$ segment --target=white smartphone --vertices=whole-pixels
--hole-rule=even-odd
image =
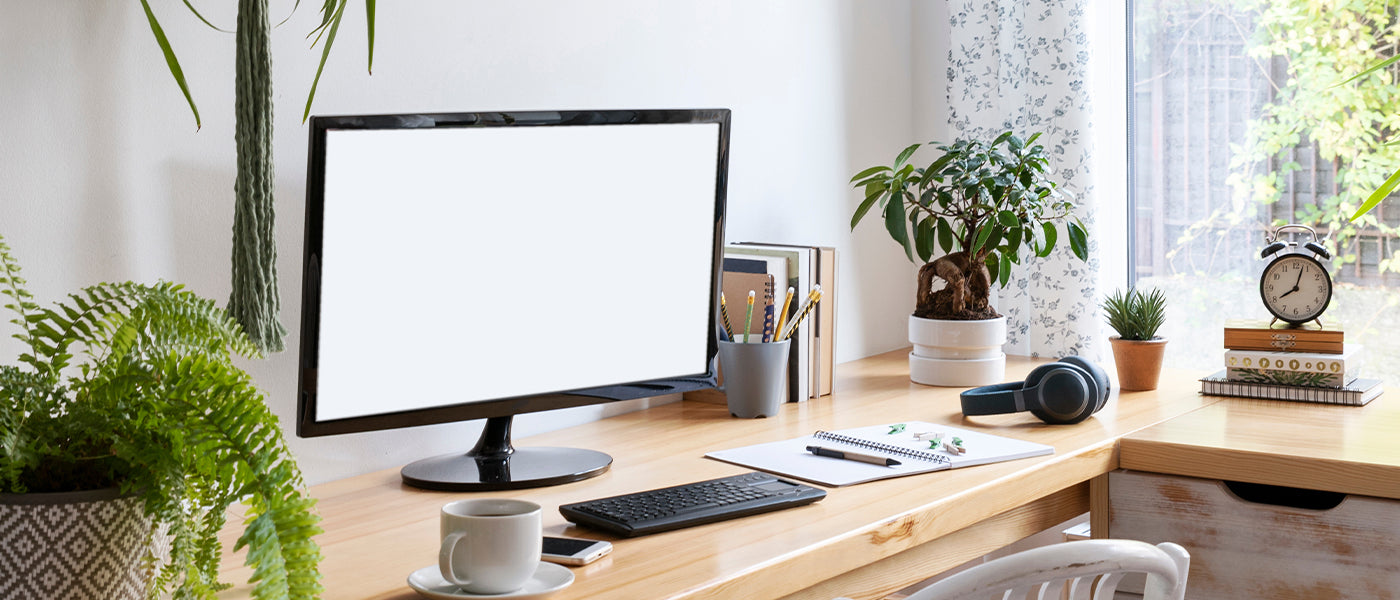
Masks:
[[[588,564],[612,552],[612,544],[606,541],[583,539],[553,537],[545,536],[543,540],[542,553],[542,559],[548,561],[565,565],[576,566]]]

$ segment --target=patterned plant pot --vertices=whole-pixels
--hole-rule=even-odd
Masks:
[[[152,570],[142,559],[152,545],[160,546],[162,541],[152,537],[150,521],[143,513],[140,499],[130,496],[121,496],[116,488],[63,493],[9,495],[0,493],[0,598],[30,600],[90,599],[139,600],[145,597]]]

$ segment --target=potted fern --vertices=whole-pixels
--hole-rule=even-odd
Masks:
[[[1167,340],[1157,335],[1157,331],[1164,324],[1166,300],[1162,290],[1156,289],[1146,293],[1131,287],[1125,292],[1118,290],[1104,300],[1101,306],[1105,313],[1107,322],[1119,335],[1110,338],[1121,389],[1130,391],[1139,390],[1153,390],[1157,388],[1165,347]]]
[[[233,364],[233,357],[258,354],[237,324],[213,303],[172,284],[106,283],[88,287],[45,309],[35,302],[6,243],[0,237],[0,292],[24,347],[15,364],[0,365],[0,549],[0,598],[155,598],[173,591],[180,598],[210,598],[227,586],[217,581],[221,545],[217,538],[231,503],[246,503],[248,517],[237,547],[246,546],[257,598],[310,598],[319,594],[317,521],[276,419],[246,373]]]
[[[921,144],[906,147],[891,166],[875,166],[857,173],[850,182],[866,195],[851,218],[852,229],[878,204],[887,231],[913,261],[916,254],[923,263],[917,274],[916,310],[910,318],[911,380],[928,385],[971,386],[1000,382],[1004,378],[1006,321],[990,304],[991,285],[995,282],[1004,287],[1009,282],[1013,263],[1049,255],[1060,237],[1055,223],[1061,220],[1073,254],[1087,261],[1088,244],[1085,229],[1072,214],[1074,203],[1056,190],[1057,185],[1049,179],[1049,160],[1042,145],[1036,144],[1039,132],[1024,141],[1008,130],[989,143],[965,139],[936,147],[942,153],[925,168],[916,168],[909,160]],[[935,289],[935,278],[943,281],[942,289]]]

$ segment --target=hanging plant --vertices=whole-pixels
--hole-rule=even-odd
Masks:
[[[236,30],[235,85],[235,137],[237,152],[237,165],[232,263],[232,291],[227,310],[262,352],[282,351],[285,328],[279,323],[280,306],[274,234],[274,165],[272,153],[273,129],[270,26],[267,0],[239,0]],[[312,46],[322,45],[321,58],[306,101],[302,122],[308,118],[318,84],[349,0],[325,0],[321,9],[321,23],[307,36],[313,39]],[[200,115],[178,60],[147,0],[141,0],[148,22],[170,70],[190,106],[198,128],[202,125]],[[366,0],[368,47],[368,69],[372,72],[374,42],[375,0]],[[198,19],[210,27],[222,31],[216,27],[185,0],[185,4]]]

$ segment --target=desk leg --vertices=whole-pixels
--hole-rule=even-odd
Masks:
[[[874,563],[843,574],[787,596],[782,600],[829,600],[836,597],[845,597],[857,600],[879,599],[971,560],[1080,515],[1089,507],[1089,484],[1081,483],[1056,492],[1038,500],[991,517],[968,527]]]
[[[1091,538],[1096,539],[1106,539],[1110,537],[1109,516],[1109,475],[1106,473],[1089,480],[1089,494]]]

